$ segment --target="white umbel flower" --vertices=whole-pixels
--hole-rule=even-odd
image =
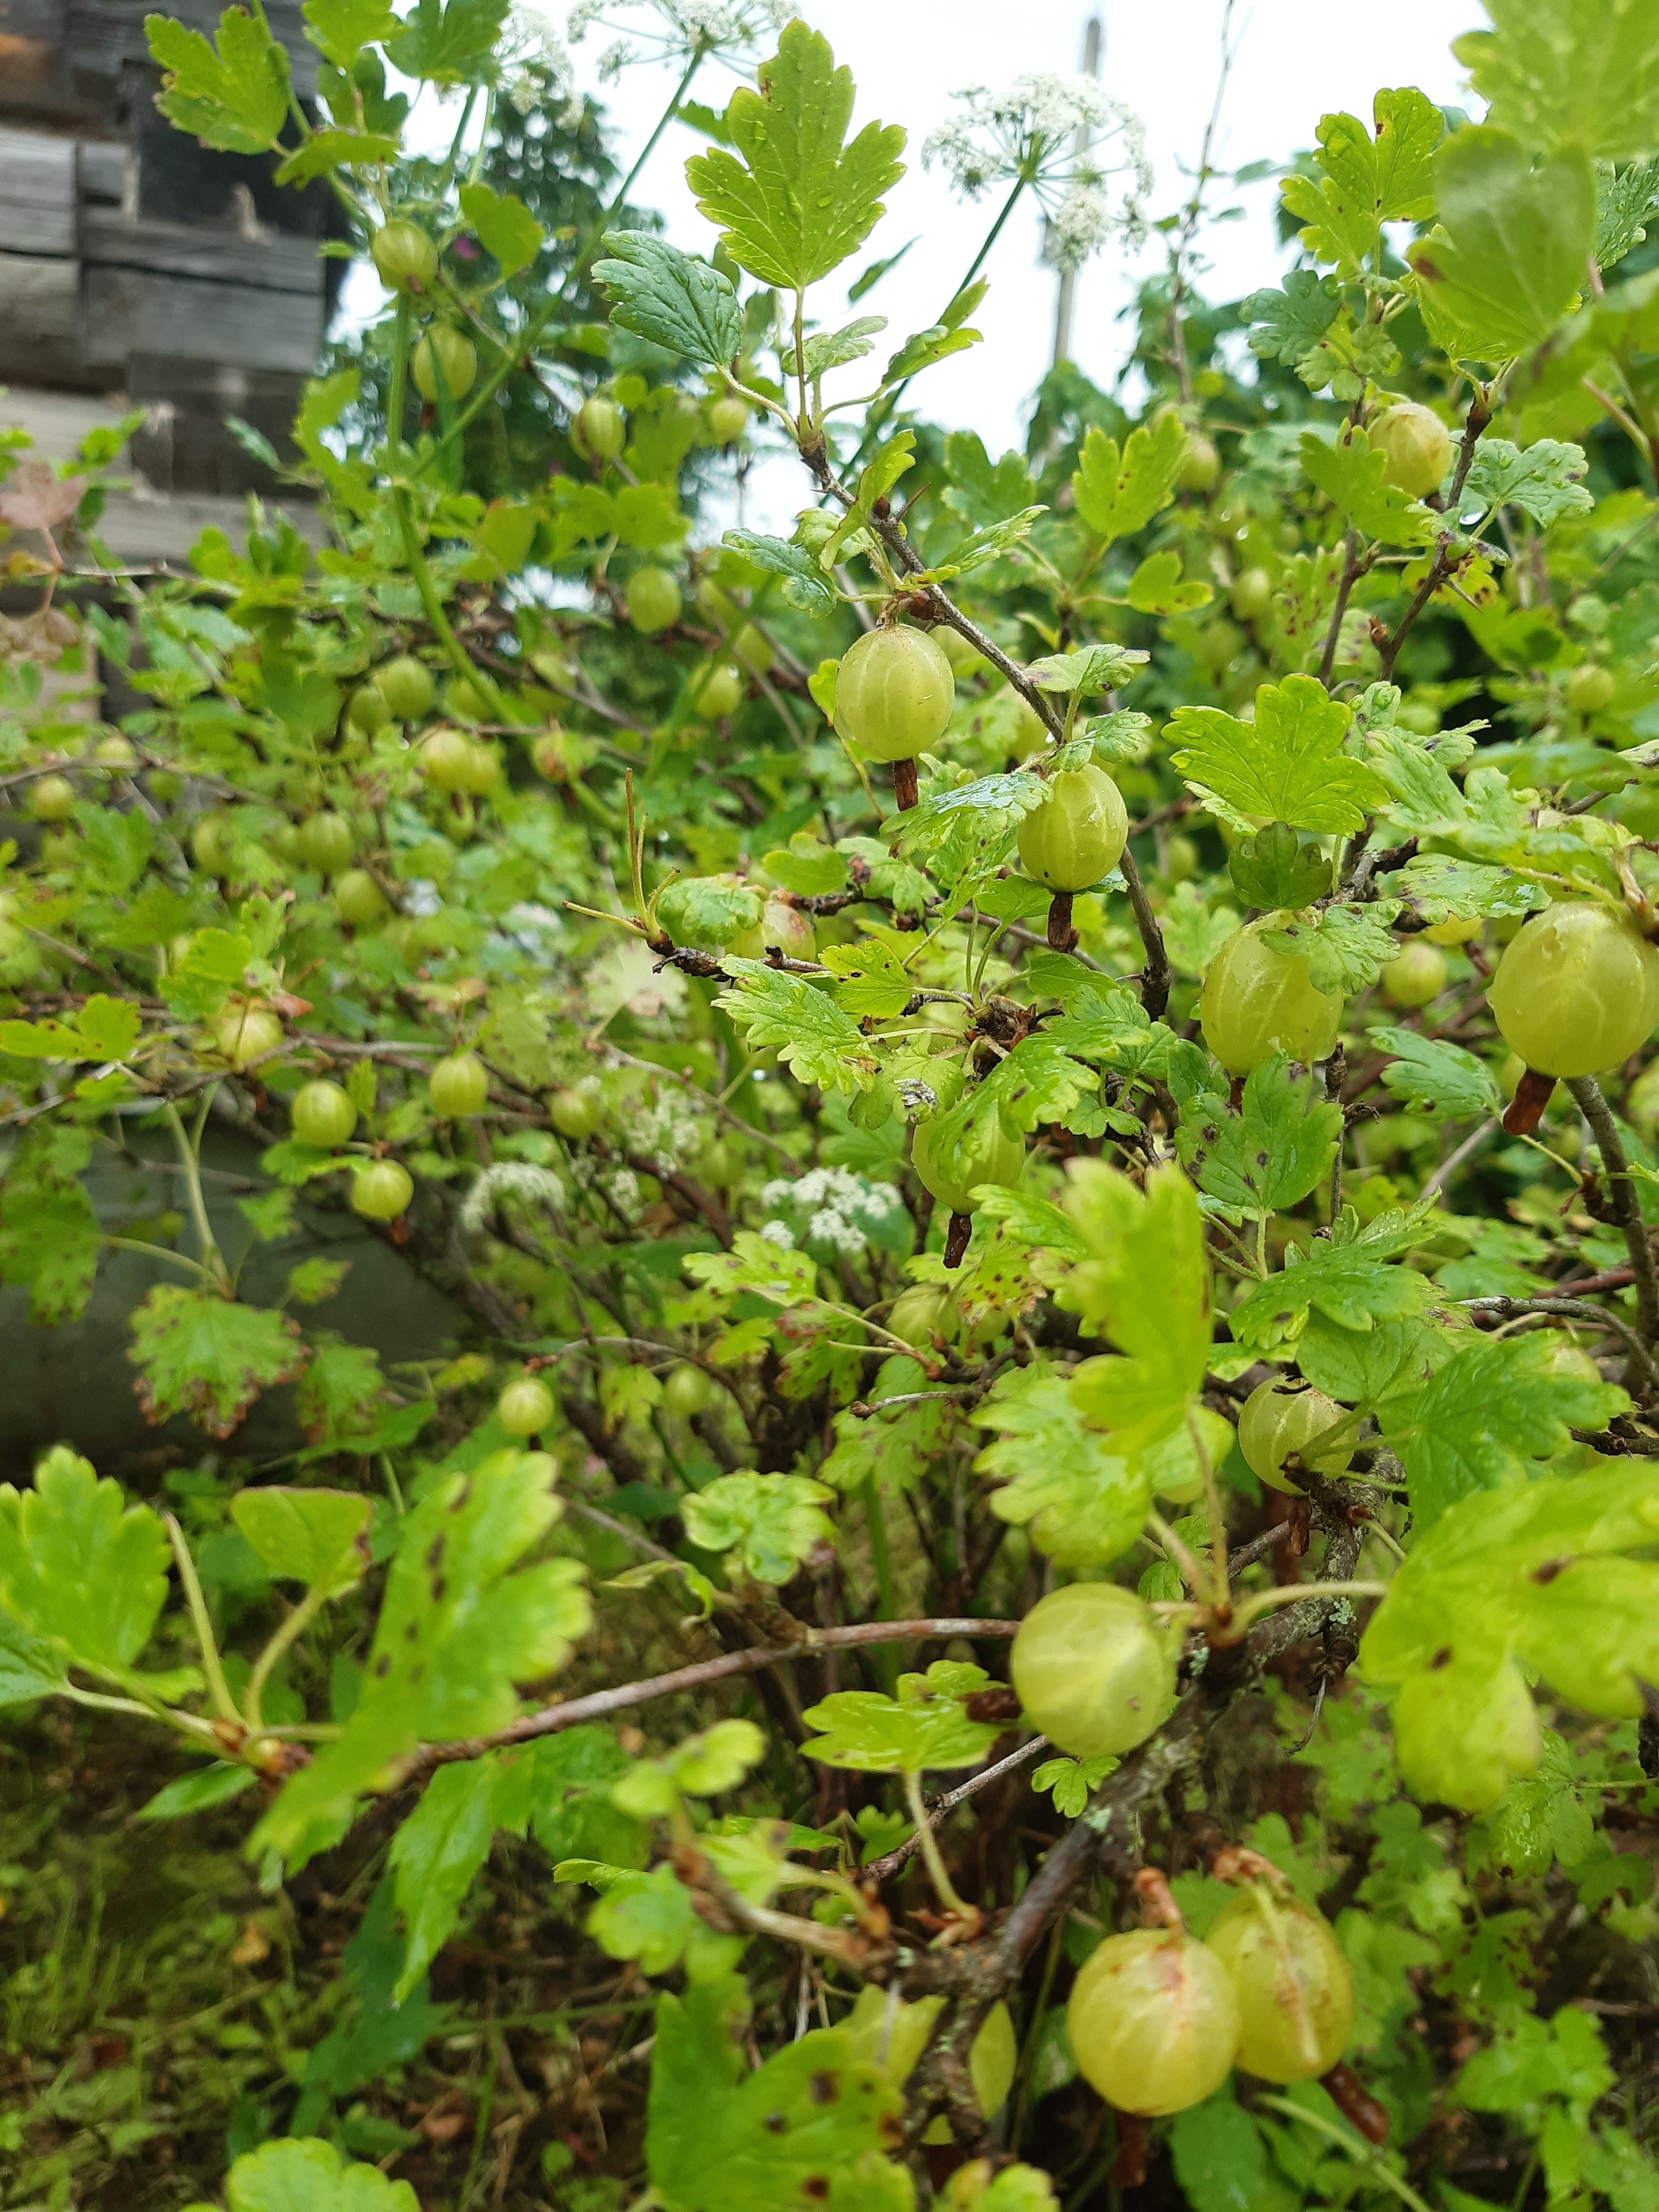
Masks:
[[[568,18],[567,33],[572,46],[581,43],[590,30],[599,27],[616,34],[598,64],[600,77],[609,82],[635,62],[652,62],[683,67],[696,56],[716,57],[741,70],[752,66],[759,46],[769,43],[796,11],[783,0],[577,0]]]
[[[929,135],[921,149],[924,167],[941,167],[961,194],[973,199],[989,188],[1024,186],[1032,191],[1048,219],[1046,256],[1058,268],[1076,267],[1115,234],[1137,246],[1146,232],[1143,203],[1153,182],[1141,119],[1090,76],[1037,73],[1021,76],[1002,90],[973,85],[955,94],[960,110]]]
[[[526,1163],[507,1163],[491,1165],[477,1175],[461,1208],[460,1224],[465,1232],[474,1235],[483,1229],[499,1205],[509,1198],[523,1205],[562,1212],[566,1203],[564,1187],[559,1176],[546,1169]]]

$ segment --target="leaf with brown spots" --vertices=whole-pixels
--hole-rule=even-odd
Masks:
[[[882,2156],[902,2106],[902,2095],[879,2068],[857,2060],[852,2039],[842,2030],[814,2030],[746,2073],[727,2029],[735,1999],[741,2020],[742,1985],[723,1978],[690,1985],[684,1999],[667,1995],[659,1999],[646,2147],[649,2178],[667,2212],[803,2212],[822,2205],[837,2212],[908,2212],[913,2201],[908,2175]]]

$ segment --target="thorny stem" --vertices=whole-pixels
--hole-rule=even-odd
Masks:
[[[1475,1313],[1490,1312],[1504,1322],[1534,1315],[1577,1320],[1616,1336],[1624,1346],[1632,1362],[1643,1373],[1649,1398],[1659,1397],[1659,1367],[1634,1331],[1615,1315],[1586,1299],[1564,1296],[1521,1298],[1497,1296],[1462,1301],[1463,1310]]]
[[[199,1579],[180,1524],[172,1513],[165,1513],[162,1517],[186,1599],[211,1700],[220,1717],[240,1728],[243,1721],[229,1691]]]
[[[1615,1218],[1627,1243],[1636,1296],[1636,1331],[1644,1346],[1651,1347],[1659,1335],[1659,1292],[1651,1248],[1627,1160],[1613,1118],[1598,1084],[1593,1077],[1567,1078],[1567,1085],[1595,1135]]]
[[[1212,1637],[1212,1641],[1236,1641],[1257,1618],[1282,1605],[1301,1602],[1306,1599],[1383,1597],[1389,1585],[1382,1582],[1356,1580],[1308,1583],[1277,1587],[1253,1594],[1237,1605],[1225,1638]]]

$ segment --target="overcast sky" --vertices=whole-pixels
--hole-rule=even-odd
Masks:
[[[963,205],[939,173],[921,169],[920,146],[964,84],[1004,85],[1025,72],[1078,70],[1090,0],[809,0],[804,11],[852,68],[859,89],[856,124],[876,117],[908,130],[908,173],[888,198],[888,216],[847,272],[919,235],[921,241],[854,312],[885,313],[899,335],[933,319],[949,299],[986,230],[996,202]],[[1376,88],[1413,83],[1441,103],[1464,98],[1464,78],[1449,50],[1451,38],[1486,20],[1478,0],[1393,0],[1378,10],[1328,0],[1237,0],[1233,19],[1237,59],[1225,91],[1215,158],[1225,168],[1281,160],[1312,143],[1320,115],[1343,107],[1367,117]],[[1157,174],[1152,213],[1170,211],[1186,195],[1181,164],[1195,162],[1215,91],[1224,0],[1103,0],[1105,88],[1142,115]],[[988,264],[993,289],[975,319],[986,343],[927,373],[925,404],[938,419],[978,428],[993,453],[1020,438],[1031,390],[1048,365],[1053,338],[1056,277],[1040,264],[1041,217],[1028,205],[1007,225]],[[1113,248],[1081,273],[1071,353],[1096,381],[1110,384],[1127,351],[1121,312],[1158,247],[1133,264]],[[1217,210],[1241,204],[1243,215],[1206,233],[1212,293],[1226,298],[1275,281],[1282,264],[1272,222],[1272,180],[1238,191],[1216,187]],[[659,67],[633,66],[612,86],[595,82],[595,65],[611,35],[596,28],[573,52],[580,83],[605,101],[624,150],[638,148],[656,120],[672,82]],[[636,198],[665,214],[670,238],[689,249],[706,251],[711,234],[684,187],[684,162],[696,143],[684,126],[672,125],[647,166]],[[821,286],[820,319],[833,324],[845,301],[835,279]],[[732,81],[714,72],[696,94],[720,106]],[[607,12],[622,26],[647,10],[623,5]],[[562,30],[564,7],[542,9]]]

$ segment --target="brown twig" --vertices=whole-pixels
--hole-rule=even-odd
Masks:
[[[1644,1346],[1651,1347],[1659,1335],[1659,1285],[1651,1249],[1628,1162],[1611,1112],[1594,1077],[1567,1078],[1567,1085],[1594,1134],[1607,1182],[1614,1218],[1627,1243],[1636,1296],[1636,1333]]]

